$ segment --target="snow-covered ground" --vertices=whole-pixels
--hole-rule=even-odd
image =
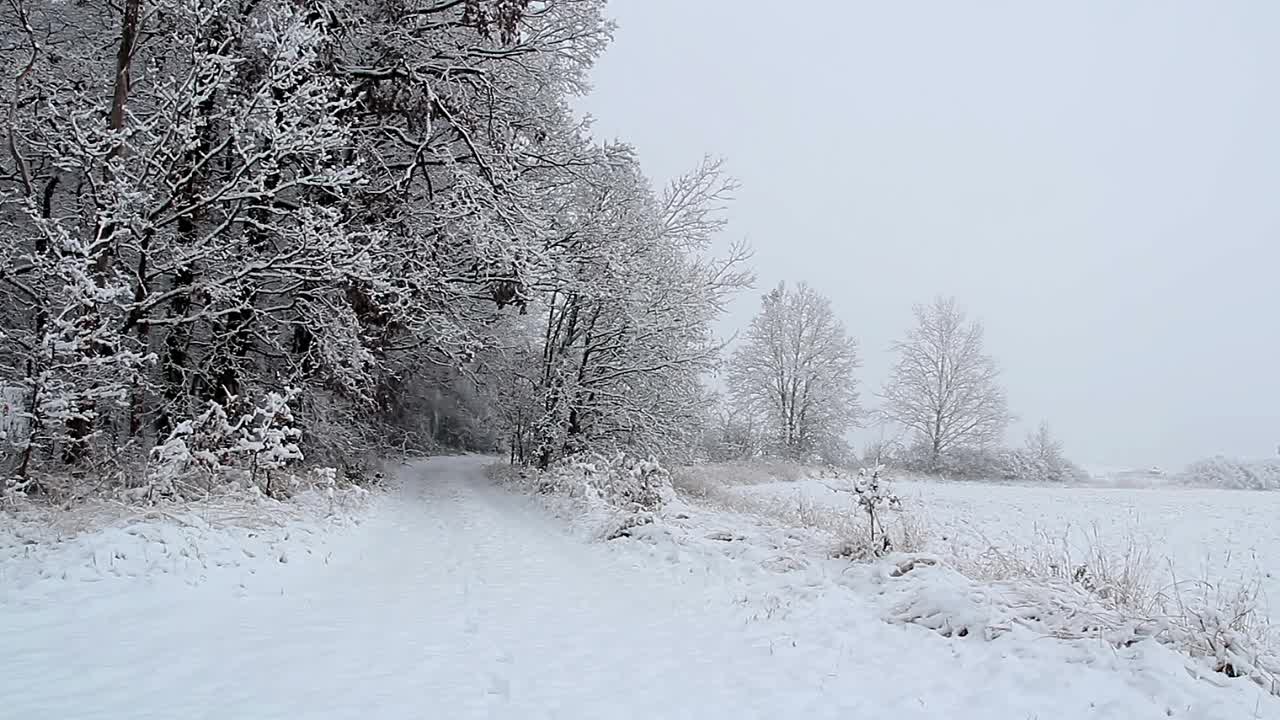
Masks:
[[[131,595],[142,589],[158,592],[202,585],[241,595],[254,588],[276,587],[291,565],[329,556],[359,524],[373,495],[356,489],[332,493],[308,492],[287,502],[231,496],[181,507],[175,505],[149,508],[102,502],[89,503],[68,512],[32,507],[0,515],[0,608],[20,606],[43,607],[82,592],[98,598],[116,594]]]
[[[977,634],[947,637],[919,622],[890,622],[914,615],[912,600],[927,597],[979,616],[981,590],[928,567],[895,578],[890,565],[857,566],[829,558],[812,534],[744,515],[676,501],[632,537],[606,543],[590,538],[604,518],[567,501],[518,495],[485,479],[483,458],[440,458],[408,467],[391,493],[367,505],[360,524],[325,522],[319,512],[302,512],[239,555],[209,550],[260,539],[221,522],[182,535],[200,562],[178,561],[156,546],[181,524],[163,515],[133,523],[134,532],[89,532],[62,543],[21,542],[25,550],[2,556],[4,592],[0,597],[0,717],[9,718],[681,718],[847,718],[1036,720],[1092,718],[1280,718],[1280,703],[1246,680],[1194,672],[1181,656],[1150,642],[1119,649],[1099,640],[1058,641],[1014,624],[992,640]],[[121,552],[130,559],[145,547],[147,559],[127,573],[87,571]]]
[[[891,484],[910,512],[917,515],[926,529],[930,548],[942,554],[977,553],[991,547],[1014,553],[1057,551],[1065,544],[1072,557],[1083,557],[1096,542],[1118,557],[1133,548],[1149,554],[1149,563],[1161,586],[1177,581],[1202,581],[1235,589],[1256,582],[1260,588],[1259,603],[1275,622],[1280,619],[1280,493],[1181,488],[1145,488],[1139,489],[1027,486],[950,482],[903,481]],[[795,501],[804,500],[837,508],[848,508],[850,496],[831,491],[836,482],[811,479],[790,483],[774,483],[743,487],[743,493]]]

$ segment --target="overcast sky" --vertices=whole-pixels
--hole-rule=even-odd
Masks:
[[[1012,409],[1022,418],[1010,438],[1046,418],[1077,460],[1090,465],[1178,465],[1204,455],[1274,456],[1280,440],[1280,84],[1280,2],[924,2],[692,0],[613,0],[609,12],[619,23],[615,41],[593,73],[596,90],[579,105],[597,118],[596,135],[633,142],[656,183],[693,166],[704,153],[722,156],[743,187],[730,211],[732,236],[752,243],[761,291],[781,280],[805,280],[832,299],[837,312],[863,346],[863,395],[871,405],[893,359],[887,348],[911,323],[911,305],[938,293],[952,294],[986,325],[988,346],[1002,366]],[[725,329],[743,326],[757,307],[759,291],[740,300]]]

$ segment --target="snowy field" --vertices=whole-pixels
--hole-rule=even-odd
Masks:
[[[1275,622],[1280,618],[1280,493],[1182,488],[1119,489],[1082,487],[1043,487],[952,482],[903,481],[891,483],[907,511],[921,518],[930,549],[942,554],[977,554],[989,549],[1019,554],[1049,551],[1064,556],[1083,557],[1095,543],[1117,557],[1136,550],[1145,554],[1160,586],[1203,581],[1227,589],[1239,589],[1257,583],[1259,603]],[[831,491],[836,481],[809,480],[744,486],[742,493],[794,502],[806,501],[841,509],[849,508],[850,496]]]
[[[698,718],[891,718],[895,720],[1280,719],[1280,702],[1248,681],[1202,671],[1181,656],[1150,642],[1118,648],[1097,639],[1049,639],[1024,623],[992,622],[1005,598],[935,566],[902,573],[891,563],[855,565],[828,557],[825,541],[802,529],[782,527],[758,518],[675,499],[652,523],[610,543],[598,539],[618,518],[584,501],[526,496],[494,484],[484,473],[485,458],[455,457],[408,466],[388,494],[340,514],[313,502],[281,523],[245,528],[226,515],[142,517],[113,523],[109,530],[49,535],[9,525],[0,606],[0,718],[240,718]],[[945,609],[947,617],[929,627],[931,608]],[[950,632],[964,626],[989,632]]]

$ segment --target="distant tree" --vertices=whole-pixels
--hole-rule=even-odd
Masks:
[[[1048,470],[1054,470],[1064,462],[1063,448],[1061,442],[1053,436],[1047,422],[1042,421],[1035,432],[1027,435],[1024,450]]]
[[[882,392],[884,417],[901,425],[915,438],[927,470],[938,471],[947,454],[962,448],[984,447],[999,441],[1010,419],[1005,394],[999,383],[999,371],[994,359],[983,351],[983,327],[978,321],[966,321],[966,315],[953,298],[938,297],[926,305],[917,305],[914,310],[917,326],[901,341],[894,344],[898,359]]]
[[[856,370],[860,365],[856,343],[836,317],[829,300],[802,283],[791,289],[782,284],[763,297],[761,310],[752,321],[744,339],[731,358],[727,380],[731,395],[740,407],[746,408],[762,419],[767,432],[773,436],[779,453],[795,460],[821,450],[828,454],[843,443],[843,433],[855,424],[859,415]]]
[[[1006,468],[1005,474],[1008,479],[1037,482],[1066,483],[1083,481],[1088,476],[1083,470],[1066,458],[1062,444],[1051,432],[1048,423],[1042,421],[1036,431],[1028,434],[1024,446],[1007,454],[1005,462]]]

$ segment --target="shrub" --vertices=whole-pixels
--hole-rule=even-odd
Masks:
[[[904,526],[906,532],[897,538],[893,537],[884,522],[884,515],[891,509],[902,509],[901,501],[891,490],[882,465],[861,468],[845,487],[831,487],[834,491],[852,493],[857,507],[866,517],[866,538],[845,538],[837,548],[835,554],[842,557],[875,557],[891,551],[903,550],[906,545],[915,545],[919,538],[915,538],[917,528]],[[877,527],[881,532],[877,536]]]
[[[1005,468],[1001,452],[993,448],[974,447],[970,448],[957,448],[941,458],[936,473],[949,478],[967,480],[987,480],[1001,478]]]
[[[534,488],[537,492],[563,494],[575,497],[587,496],[595,497],[616,508],[634,512],[658,510],[670,497],[673,491],[671,475],[659,462],[651,458],[643,459],[621,453],[610,456],[592,453],[565,458],[545,471],[524,471],[532,474]]]
[[[206,491],[219,479],[229,480],[246,476],[250,487],[259,489],[274,497],[286,493],[286,489],[273,482],[273,474],[303,458],[298,445],[302,433],[295,426],[289,402],[297,395],[295,391],[287,389],[284,393],[268,392],[259,404],[250,407],[234,420],[227,410],[240,404],[237,398],[231,398],[225,406],[214,402],[198,417],[179,423],[165,441],[152,449],[146,485],[134,494],[140,498],[150,498],[156,495],[177,496],[189,495],[193,489]]]
[[[1001,466],[1000,479],[1016,482],[1060,484],[1083,483],[1089,481],[1089,475],[1082,469],[1062,456],[1046,456],[1032,451],[1026,448],[1021,448],[1006,452],[1001,457]]]
[[[1280,460],[1241,461],[1218,456],[1191,463],[1176,479],[1178,483],[1186,485],[1232,489],[1259,490],[1271,490],[1280,489]]]

